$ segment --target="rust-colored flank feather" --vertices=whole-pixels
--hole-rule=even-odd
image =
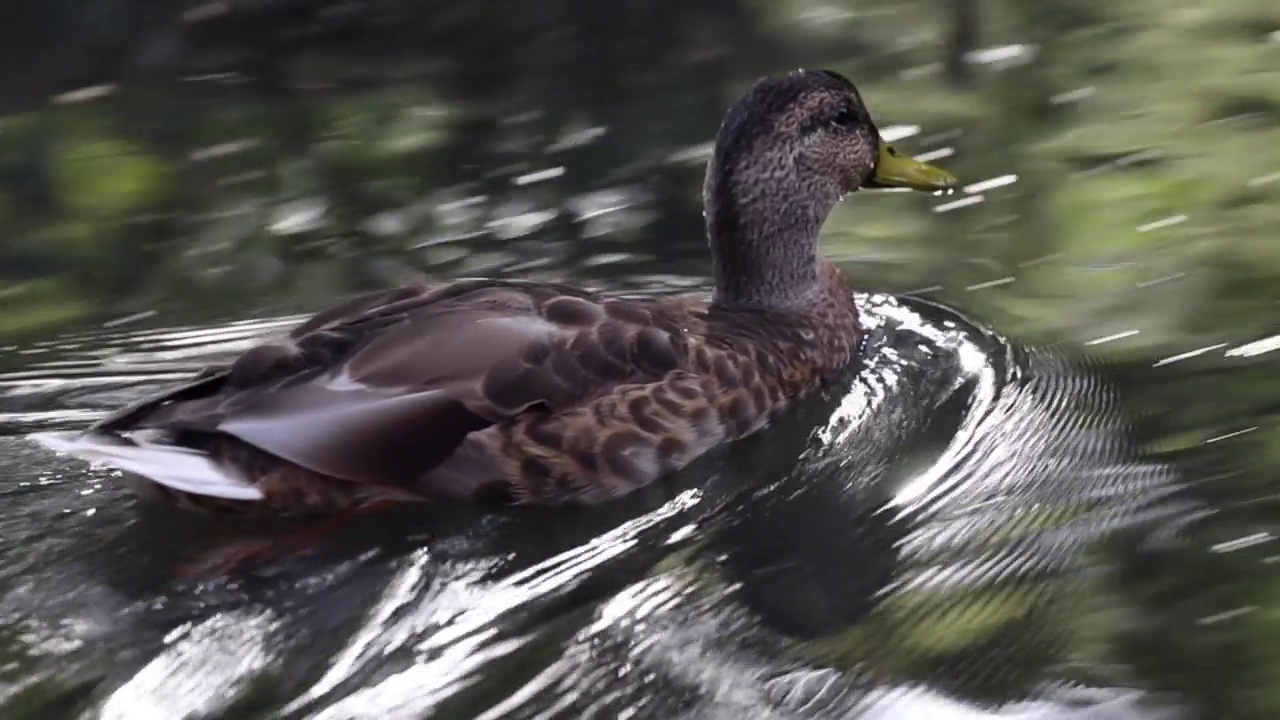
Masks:
[[[152,480],[151,487],[186,507],[219,512],[292,515],[335,513],[380,500],[442,500],[531,504],[594,504],[615,498],[670,474],[712,447],[756,432],[798,400],[830,381],[850,363],[859,348],[860,334],[852,292],[842,272],[817,254],[817,233],[834,203],[875,174],[879,136],[853,86],[835,73],[802,71],[757,82],[731,110],[720,130],[704,192],[717,288],[714,295],[609,298],[571,286],[491,279],[397,288],[365,295],[318,314],[284,337],[254,347],[226,366],[209,368],[185,385],[117,412],[62,448],[86,458],[103,460]]]

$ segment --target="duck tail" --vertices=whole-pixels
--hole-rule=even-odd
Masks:
[[[158,437],[154,438],[138,433],[132,438],[109,432],[44,432],[27,435],[30,440],[52,451],[69,455],[88,462],[101,463],[142,476],[160,485],[190,494],[238,500],[263,500],[263,493],[257,487],[216,463],[203,451],[164,442]]]

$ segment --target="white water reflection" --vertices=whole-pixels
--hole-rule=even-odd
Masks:
[[[991,711],[922,683],[907,685],[883,664],[922,645],[912,632],[945,633],[951,624],[1011,622],[981,594],[991,584],[1023,583],[1021,612],[1033,616],[1079,584],[1080,549],[1099,533],[1143,515],[1166,490],[1167,478],[1154,469],[1135,470],[1118,454],[1106,391],[1048,356],[1022,355],[946,310],[876,295],[859,297],[873,351],[850,389],[833,399],[831,416],[810,429],[811,446],[788,476],[751,479],[758,503],[780,503],[756,541],[776,558],[744,575],[723,575],[727,555],[752,551],[716,538],[717,484],[747,481],[710,474],[643,512],[562,543],[554,535],[586,519],[527,526],[513,547],[496,545],[505,525],[480,521],[459,534],[428,525],[420,543],[397,554],[353,547],[341,560],[283,564],[302,578],[257,577],[245,585],[262,595],[251,601],[240,583],[185,587],[163,577],[126,593],[139,599],[119,633],[102,624],[95,642],[41,646],[52,664],[30,672],[38,683],[60,682],[59,667],[81,668],[95,648],[129,647],[138,665],[104,668],[87,717],[230,718],[240,702],[260,703],[264,717],[404,719],[451,715],[496,718],[862,717],[1073,718],[1078,710],[1051,697]],[[79,427],[116,405],[137,399],[210,359],[286,329],[299,319],[288,316],[218,328],[163,328],[78,336],[67,353],[49,352],[0,378],[0,422],[26,431]],[[8,552],[18,549],[73,596],[102,593],[107,583],[139,583],[129,566],[180,542],[148,521],[116,476],[29,449],[11,502],[23,512],[5,525]],[[895,543],[895,576],[879,593],[888,603],[860,623],[890,634],[901,648],[868,648],[859,663],[833,664],[769,625],[742,592],[788,563],[811,563],[842,576],[863,573],[863,540],[890,514],[911,525]],[[935,457],[896,478],[883,513],[840,520],[820,562],[790,545],[807,533],[826,533],[821,518],[803,515],[794,528],[785,520],[789,498],[826,485],[857,495],[882,469],[904,461],[901,445],[953,400],[959,413]],[[1099,718],[1148,718],[1112,698]],[[883,446],[867,445],[867,429],[894,422]],[[552,552],[508,571],[506,564],[543,545]],[[837,497],[824,513],[857,512]],[[10,596],[5,599],[20,614],[37,606]],[[863,669],[885,673],[868,687]],[[84,610],[57,608],[73,622]],[[802,601],[813,589],[798,587],[790,594]],[[974,672],[1008,672],[993,664]]]
[[[103,704],[100,716],[101,720],[183,720],[209,717],[228,707],[273,660],[268,638],[277,624],[269,613],[245,609],[214,616],[194,626],[179,628],[164,639],[167,648],[108,697]]]

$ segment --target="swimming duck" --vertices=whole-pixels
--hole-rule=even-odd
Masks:
[[[152,482],[143,485],[191,509],[242,514],[308,515],[334,513],[389,501],[436,500],[584,506],[615,498],[670,474],[712,447],[755,433],[797,401],[829,382],[853,360],[861,341],[858,314],[846,275],[818,253],[819,230],[840,198],[862,187],[902,187],[932,192],[956,185],[952,175],[900,153],[883,141],[854,84],[834,71],[800,71],[757,80],[727,112],[706,170],[703,202],[714,277],[714,293],[640,298],[607,297],[569,285],[486,279],[406,286],[363,295],[311,317],[284,337],[259,344],[226,365],[208,368],[188,383],[114,413],[74,439],[45,438],[46,444],[86,459],[106,462]]]

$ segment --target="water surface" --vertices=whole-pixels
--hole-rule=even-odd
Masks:
[[[451,3],[265,3],[255,12],[198,9],[179,19],[134,0],[117,0],[90,19],[54,8],[12,35],[5,51],[32,55],[0,88],[0,538],[0,715],[38,718],[1272,718],[1279,710],[1275,564],[1280,263],[1274,229],[1280,221],[1279,22],[1264,0],[1211,8],[1188,0],[1127,3],[728,2],[526,3],[515,9]],[[841,204],[824,230],[824,247],[854,278],[871,333],[845,380],[762,435],[717,451],[673,479],[592,512],[501,512],[449,507],[408,510],[346,526],[313,553],[212,580],[191,572],[270,528],[231,528],[139,502],[112,471],[53,454],[26,439],[31,432],[79,428],[353,292],[421,273],[436,277],[491,275],[567,280],[622,293],[705,289],[708,269],[699,213],[702,164],[724,108],[754,75],[803,64],[833,67],[855,79],[887,138],[954,171],[967,185],[955,196],[862,193]]]

